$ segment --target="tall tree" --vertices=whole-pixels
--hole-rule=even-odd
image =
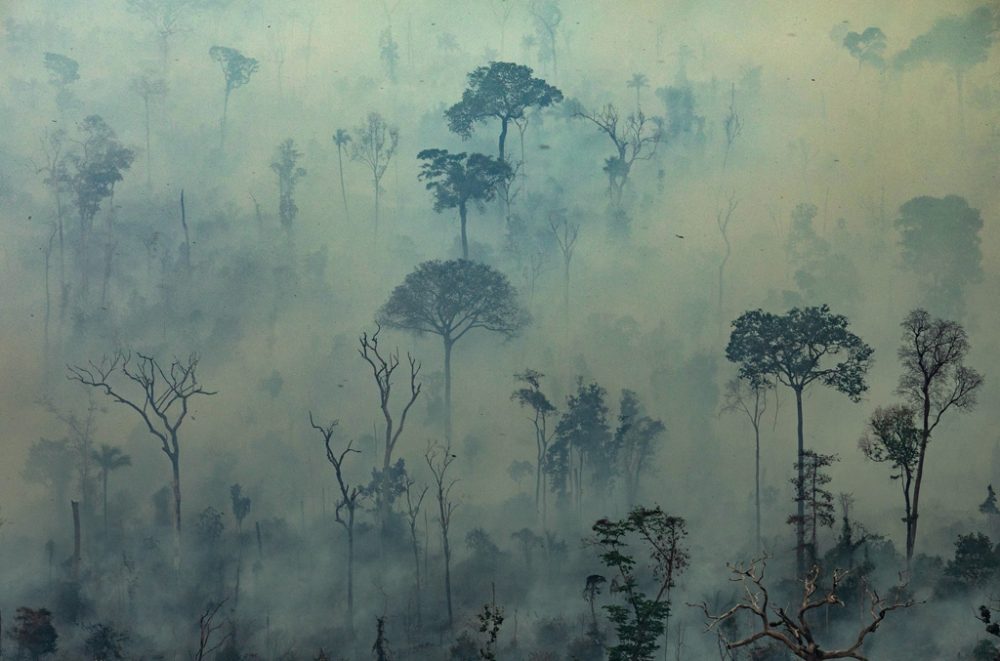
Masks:
[[[796,464],[798,475],[791,480],[794,487],[794,498],[798,510],[805,513],[789,515],[787,522],[796,526],[804,526],[809,532],[809,541],[805,544],[810,566],[816,566],[818,555],[818,530],[820,526],[831,528],[835,522],[833,499],[833,494],[826,487],[832,479],[824,470],[838,460],[837,456],[822,454],[807,449]]]
[[[417,158],[423,161],[418,179],[426,182],[426,189],[433,191],[435,197],[434,210],[440,212],[446,209],[459,209],[463,259],[468,260],[469,256],[466,226],[470,201],[481,209],[483,204],[495,198],[498,189],[512,178],[513,173],[508,163],[480,154],[453,153],[440,149],[428,149],[419,152]]]
[[[630,89],[634,89],[636,96],[636,113],[641,112],[641,90],[649,86],[648,77],[641,73],[633,73],[632,77],[626,82],[626,86]]]
[[[430,333],[441,337],[444,350],[445,396],[445,434],[449,444],[452,438],[452,390],[451,357],[454,344],[472,330],[481,329],[512,337],[530,321],[530,316],[520,305],[516,291],[503,273],[487,265],[465,260],[432,260],[422,263],[396,287],[377,315],[381,323],[418,334]]]
[[[904,521],[909,539],[912,513],[913,480],[920,456],[921,432],[914,419],[916,412],[910,405],[894,405],[884,408],[880,407],[875,410],[869,419],[866,432],[859,441],[859,446],[865,457],[873,462],[889,464],[893,474],[889,475],[892,480],[899,480],[904,500]]]
[[[634,113],[622,118],[618,109],[612,104],[608,104],[598,112],[590,112],[580,107],[575,112],[575,116],[589,120],[612,141],[616,154],[606,159],[604,170],[608,177],[609,187],[609,196],[612,206],[617,209],[622,207],[624,190],[633,166],[638,161],[648,160],[652,158],[663,135],[661,123],[657,118],[650,117],[641,112]]]
[[[91,237],[95,218],[105,200],[113,197],[115,184],[123,179],[123,173],[129,169],[134,159],[135,153],[120,142],[114,130],[99,115],[92,115],[85,118],[80,126],[83,138],[78,148],[66,157],[71,165],[69,172],[69,184],[79,216],[78,261],[80,272],[80,302],[87,303],[91,270]],[[112,245],[112,236],[108,235],[108,245]]]
[[[390,126],[380,114],[374,112],[368,114],[366,123],[356,129],[351,141],[351,159],[364,164],[371,170],[374,193],[374,230],[377,236],[380,213],[381,182],[390,162],[397,150],[399,139],[398,127]]]
[[[883,56],[887,43],[887,37],[879,27],[871,26],[860,33],[852,31],[847,33],[842,42],[843,46],[858,60],[858,66],[859,70],[866,64],[880,70],[885,68],[886,64]]]
[[[349,629],[353,634],[354,620],[354,536],[355,514],[361,492],[357,486],[350,484],[344,474],[344,461],[350,453],[361,453],[353,448],[350,440],[344,449],[338,452],[330,446],[338,421],[334,420],[324,426],[316,423],[310,411],[309,416],[310,425],[320,433],[323,438],[327,460],[334,468],[340,493],[335,510],[335,519],[344,529],[348,537],[348,552],[347,569],[348,581],[347,600]],[[346,511],[346,518],[342,515],[342,511]]]
[[[298,213],[298,208],[294,201],[294,191],[299,179],[306,175],[306,170],[298,165],[298,160],[302,157],[302,153],[298,151],[293,140],[289,138],[280,144],[269,167],[278,175],[279,191],[279,217],[282,226],[290,236],[292,232],[294,220]]]
[[[558,58],[557,54],[558,32],[563,17],[558,0],[529,0],[528,9],[532,17],[537,37],[536,41],[539,49],[539,62],[552,62],[552,72],[554,77],[558,78]]]
[[[109,525],[108,508],[108,488],[109,474],[114,471],[131,465],[131,457],[123,452],[120,448],[102,444],[99,450],[92,451],[92,458],[100,471],[102,487],[103,515],[105,534],[107,538]]]
[[[244,494],[242,487],[238,482],[230,486],[231,511],[237,524],[237,567],[236,580],[234,590],[234,608],[238,606],[239,600],[241,576],[242,572],[243,548],[243,544],[242,525],[244,520],[250,512],[252,504],[252,499]]]
[[[126,0],[127,9],[149,23],[155,32],[158,39],[162,64],[165,70],[169,59],[169,42],[174,35],[185,29],[185,15],[196,10],[205,8],[213,4],[218,4],[219,0]]]
[[[571,223],[563,209],[549,214],[549,227],[555,239],[563,259],[563,302],[564,324],[568,329],[569,321],[570,297],[570,267],[580,229],[579,223]]]
[[[997,10],[985,4],[962,16],[947,16],[936,21],[929,30],[913,39],[907,48],[897,54],[895,58],[895,66],[901,70],[911,69],[925,63],[942,64],[951,69],[955,81],[960,131],[964,132],[964,79],[969,70],[977,64],[987,61],[998,30]]]
[[[65,55],[49,52],[45,52],[44,57],[44,64],[49,73],[49,82],[56,90],[56,105],[60,112],[64,113],[80,105],[69,86],[79,79],[79,65],[77,61]]]
[[[378,494],[378,504],[383,536],[388,533],[390,509],[393,497],[393,491],[390,484],[392,477],[392,458],[399,438],[402,433],[410,410],[421,392],[422,384],[417,380],[421,365],[411,355],[407,354],[407,360],[409,367],[409,386],[408,398],[397,420],[394,420],[391,408],[393,376],[400,363],[398,348],[384,356],[379,347],[381,325],[377,325],[375,332],[370,336],[364,331],[359,340],[359,353],[371,369],[378,392],[379,407],[384,420],[384,434],[382,439],[383,453],[383,465],[375,486]]]
[[[974,369],[964,364],[969,348],[968,336],[964,328],[956,322],[933,317],[922,308],[911,311],[902,323],[903,333],[898,355],[903,367],[897,390],[915,407],[920,420],[920,443],[913,489],[912,510],[907,522],[906,552],[908,566],[913,556],[916,540],[920,498],[923,482],[928,444],[943,416],[950,410],[969,411],[976,405],[978,391],[984,378]]]
[[[621,394],[619,409],[618,423],[613,441],[613,446],[618,454],[620,465],[619,472],[624,484],[627,507],[633,508],[637,506],[641,478],[649,460],[653,457],[656,448],[655,443],[667,430],[662,420],[652,418],[646,415],[636,393],[625,388]]]
[[[979,210],[971,207],[965,199],[956,195],[949,195],[943,198],[924,196],[913,198],[901,206],[895,224],[901,234],[900,241],[904,266],[918,277],[930,303],[948,314],[961,314],[964,289],[970,283],[978,282],[982,278],[980,240],[979,232],[984,225]]]
[[[798,480],[804,481],[804,438],[802,396],[807,388],[817,382],[844,394],[856,403],[867,389],[866,376],[871,365],[873,349],[848,329],[849,322],[845,316],[831,313],[828,306],[795,308],[781,316],[761,310],[748,311],[735,320],[726,352],[727,359],[739,365],[739,377],[756,386],[777,382],[793,390],[796,399]],[[797,566],[800,577],[805,575],[805,502],[799,502],[797,510]]]
[[[606,487],[615,473],[617,456],[611,451],[613,438],[608,420],[608,412],[605,389],[596,383],[585,384],[581,377],[577,383],[576,392],[567,398],[566,406],[556,426],[554,439],[548,451],[545,467],[553,479],[552,488],[563,499],[572,494],[578,512],[582,510],[582,499],[584,471],[589,466],[591,470],[591,483],[599,488]]]
[[[540,383],[545,374],[529,368],[523,372],[514,375],[516,381],[523,385],[512,393],[511,398],[523,407],[530,410],[535,433],[536,447],[536,479],[535,492],[536,508],[540,508],[543,523],[546,521],[547,507],[547,484],[545,480],[547,474],[544,468],[549,444],[555,432],[548,429],[548,418],[556,413],[556,408],[540,388]]]
[[[161,449],[170,461],[172,477],[171,485],[174,499],[173,517],[175,536],[175,560],[179,562],[181,523],[181,501],[179,429],[189,415],[191,398],[217,394],[204,388],[197,378],[198,356],[192,353],[184,362],[176,358],[168,365],[163,365],[154,357],[138,353],[134,356],[130,353],[119,351],[110,358],[104,358],[97,364],[91,362],[86,366],[74,366],[69,368],[68,378],[102,391],[108,398],[133,410],[146,426],[150,434],[159,440]]]
[[[256,59],[244,56],[240,51],[229,47],[214,46],[209,49],[209,54],[212,60],[220,64],[224,77],[225,85],[223,110],[220,122],[220,150],[224,148],[229,97],[232,91],[247,84],[252,76],[259,68],[259,64]]]
[[[462,100],[446,110],[445,114],[450,130],[458,134],[464,139],[470,138],[476,125],[495,119],[500,121],[501,129],[498,140],[499,160],[505,161],[505,145],[509,124],[513,121],[522,119],[529,108],[544,108],[562,100],[563,96],[559,89],[532,75],[532,69],[526,66],[507,62],[491,62],[488,66],[478,67],[468,75],[468,85],[462,96]]]
[[[415,481],[407,476],[404,491],[406,500],[408,529],[410,534],[410,541],[414,559],[415,595],[416,618],[418,627],[422,625],[422,592],[420,562],[420,547],[417,535],[418,520],[423,501],[429,488],[426,484],[417,495],[413,488]]]
[[[760,456],[760,429],[763,416],[767,408],[768,393],[772,384],[765,382],[754,383],[740,378],[735,378],[726,383],[722,412],[744,414],[751,424],[754,431],[755,447],[755,477],[754,481],[755,523],[755,541],[758,552],[762,551],[761,526],[761,498],[760,479],[761,475]]]
[[[449,532],[453,513],[458,506],[451,494],[457,480],[449,478],[447,474],[448,469],[457,457],[452,452],[450,444],[443,446],[430,443],[425,454],[425,460],[432,473],[436,499],[439,506],[439,521],[442,537],[442,548],[445,567],[445,589],[449,628],[453,627],[454,620],[453,615],[451,581],[450,571],[451,555]]]
[[[331,138],[337,147],[338,163],[338,170],[346,221],[350,223],[350,217],[346,194],[342,156],[344,150],[351,141],[351,135],[344,129],[338,128]]]
[[[151,150],[150,127],[150,105],[153,100],[164,96],[167,90],[166,80],[148,75],[143,75],[133,79],[129,88],[143,100],[145,119],[145,141],[147,186],[151,188]]]

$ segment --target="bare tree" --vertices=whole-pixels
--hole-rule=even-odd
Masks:
[[[564,310],[564,323],[568,324],[570,300],[570,268],[574,250],[579,234],[579,224],[569,222],[564,209],[560,209],[549,213],[549,225],[563,258],[564,268],[563,296]]]
[[[223,627],[224,623],[216,622],[215,619],[226,600],[208,603],[199,618],[199,646],[194,661],[203,661],[207,658],[212,658],[213,653],[223,647],[230,638],[230,635],[224,636],[213,644],[212,639],[214,634]]]
[[[398,146],[399,137],[398,127],[390,126],[379,113],[373,112],[367,116],[366,123],[357,128],[351,142],[351,159],[364,164],[371,170],[374,193],[374,231],[377,236],[380,213],[381,182]]]
[[[737,137],[742,133],[744,122],[742,117],[737,111],[735,105],[735,83],[731,83],[731,99],[728,113],[723,121],[725,132],[726,143],[724,152],[723,169],[725,171],[730,153]]]
[[[417,523],[422,503],[429,487],[425,485],[416,496],[413,488],[415,480],[408,478],[405,484],[405,493],[407,509],[407,518],[415,566],[416,608],[417,626],[421,625],[422,618],[421,597],[421,579],[419,545],[417,535]]]
[[[724,398],[724,402],[721,412],[730,413],[742,413],[747,416],[754,430],[755,444],[755,538],[758,551],[762,550],[761,531],[760,449],[760,428],[762,419],[767,407],[767,396],[772,386],[766,383],[755,383],[739,378],[735,378],[726,383]]]
[[[174,499],[175,561],[179,563],[181,525],[181,502],[179,429],[189,413],[189,401],[192,397],[213,395],[217,392],[207,390],[198,382],[196,373],[200,358],[192,352],[184,362],[176,358],[166,368],[154,357],[138,353],[134,356],[129,352],[117,351],[112,358],[104,357],[98,365],[90,361],[87,366],[73,366],[68,368],[68,378],[98,389],[115,402],[127,406],[139,416],[151,434],[161,442],[161,449],[170,461],[172,473],[172,488]]]
[[[146,161],[147,187],[151,187],[151,151],[150,128],[150,105],[153,100],[166,94],[167,88],[165,79],[143,75],[133,79],[129,88],[143,100],[145,115],[145,137]]]
[[[346,195],[342,157],[343,152],[346,147],[351,141],[351,135],[344,129],[338,128],[331,138],[337,147],[338,163],[338,170],[343,203],[345,212],[345,220],[350,224],[350,218],[348,205]]]
[[[410,375],[409,382],[409,397],[399,416],[397,425],[390,410],[393,374],[400,365],[400,361],[398,349],[383,356],[379,348],[379,337],[382,327],[377,323],[375,332],[370,336],[365,332],[361,334],[359,353],[370,367],[379,395],[379,406],[384,419],[383,453],[379,505],[379,512],[383,535],[387,532],[391,499],[389,484],[393,453],[399,438],[404,428],[408,413],[419,395],[422,385],[417,379],[421,366],[411,355],[407,354]]]
[[[458,480],[447,478],[447,470],[456,457],[452,452],[450,445],[442,446],[438,444],[430,443],[424,457],[433,475],[436,499],[439,506],[439,522],[441,527],[442,541],[442,546],[445,568],[445,586],[449,628],[453,628],[453,615],[450,568],[451,553],[449,542],[449,532],[452,515],[458,504],[451,498],[451,492]]]
[[[744,594],[742,601],[719,615],[712,615],[705,603],[698,605],[708,619],[707,628],[713,630],[745,610],[751,620],[759,620],[759,625],[754,632],[736,640],[727,640],[720,631],[720,642],[729,650],[745,647],[765,638],[777,641],[797,657],[809,661],[850,658],[864,661],[868,658],[861,653],[867,636],[875,632],[890,612],[912,606],[913,599],[900,599],[901,588],[894,589],[894,598],[889,602],[866,584],[866,600],[869,605],[870,622],[861,628],[850,645],[837,649],[823,649],[816,639],[808,618],[812,611],[831,606],[845,606],[837,592],[849,572],[836,570],[831,579],[831,587],[818,595],[819,568],[814,567],[803,580],[803,595],[796,612],[790,613],[784,607],[770,604],[768,589],[764,584],[766,559],[752,560],[746,568],[742,565],[731,566],[732,575],[730,581],[741,584]]]
[[[311,412],[309,412],[310,425],[322,435],[324,442],[327,459],[334,468],[340,492],[340,497],[337,502],[335,512],[335,519],[346,531],[348,538],[348,587],[347,598],[349,627],[353,635],[354,619],[353,576],[354,572],[354,534],[355,514],[360,494],[359,488],[348,483],[343,473],[344,462],[349,453],[361,453],[352,447],[353,441],[349,441],[345,448],[338,453],[333,450],[331,443],[338,421],[334,420],[323,426],[316,423]],[[342,515],[342,511],[346,511],[346,519]]]
[[[729,259],[731,255],[731,247],[727,232],[734,212],[739,202],[736,200],[735,191],[730,194],[728,201],[726,211],[719,209],[716,214],[716,223],[719,230],[725,246],[725,252],[718,269],[718,311],[720,320],[723,319],[724,279],[724,271]]]

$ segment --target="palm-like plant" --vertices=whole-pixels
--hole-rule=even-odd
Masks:
[[[105,532],[106,537],[108,528],[108,479],[110,472],[131,465],[131,457],[123,452],[120,448],[102,444],[99,450],[91,451],[92,459],[97,465],[101,472],[103,495],[103,513]]]
[[[344,175],[342,163],[342,154],[347,145],[351,140],[349,132],[344,129],[338,128],[332,138],[337,147],[338,157],[338,165],[341,191],[345,212],[345,217],[348,223],[350,222],[348,206],[346,196],[346,190],[344,180]]]
[[[648,87],[648,79],[644,74],[638,73],[634,73],[631,79],[626,84],[628,88],[635,89],[636,97],[636,113],[640,112],[641,108],[640,99],[641,88]]]

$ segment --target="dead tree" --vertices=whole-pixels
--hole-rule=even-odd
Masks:
[[[445,568],[445,586],[449,629],[453,628],[453,613],[450,574],[450,565],[451,555],[449,541],[449,533],[451,518],[458,505],[451,498],[451,492],[458,480],[448,480],[446,474],[449,467],[456,457],[452,452],[450,445],[442,446],[431,442],[425,454],[425,460],[431,471],[434,479],[435,494],[439,507],[439,519],[442,537],[442,546]]]
[[[729,111],[723,122],[725,131],[726,143],[724,151],[723,171],[725,171],[728,161],[729,156],[736,139],[742,132],[744,122],[742,116],[736,111],[735,102],[735,82],[731,86],[731,99]]]
[[[731,247],[727,232],[734,212],[738,203],[735,197],[735,190],[729,197],[726,210],[718,210],[716,216],[716,222],[725,246],[725,252],[718,269],[718,311],[720,320],[723,319],[724,273],[725,268],[731,255]]]
[[[425,485],[416,497],[412,488],[416,482],[408,477],[405,484],[405,493],[407,509],[407,517],[415,566],[416,610],[417,625],[421,627],[422,621],[421,596],[421,579],[419,549],[417,534],[417,523],[423,500],[429,487]]]
[[[179,563],[181,525],[181,505],[179,429],[189,413],[191,398],[200,395],[209,396],[217,393],[207,390],[198,382],[196,372],[200,357],[193,353],[183,362],[176,358],[165,368],[156,358],[139,353],[134,358],[130,352],[119,351],[111,358],[104,357],[98,365],[91,361],[87,366],[72,366],[68,368],[68,378],[103,391],[109,398],[132,409],[142,420],[150,434],[160,441],[161,449],[170,461],[172,472],[172,489],[174,498],[175,562]]]
[[[400,415],[396,425],[390,409],[393,374],[400,364],[398,348],[383,356],[379,349],[379,335],[381,331],[381,325],[376,324],[376,330],[370,337],[365,331],[360,338],[359,354],[370,366],[379,395],[379,405],[384,419],[383,458],[379,499],[379,514],[383,535],[387,532],[391,501],[390,487],[392,456],[398,440],[404,428],[408,413],[419,395],[422,384],[417,381],[421,366],[408,352],[407,357],[409,365],[409,398]]]
[[[211,658],[213,653],[221,648],[229,640],[230,635],[223,636],[218,642],[212,644],[211,640],[214,634],[223,627],[225,623],[216,623],[215,618],[226,601],[225,600],[215,603],[209,602],[199,618],[199,645],[195,660],[202,661],[206,658]]]
[[[349,453],[359,453],[361,451],[351,448],[353,441],[349,441],[347,445],[338,455],[331,446],[331,442],[335,427],[339,424],[336,419],[324,426],[317,424],[310,411],[309,418],[311,426],[323,436],[327,459],[334,468],[341,495],[336,504],[335,519],[345,529],[348,539],[348,589],[347,596],[349,628],[353,632],[354,616],[353,582],[354,548],[354,534],[355,514],[360,493],[359,487],[349,485],[343,474],[343,463]],[[346,520],[342,515],[342,511],[346,511]]]
[[[745,415],[753,427],[755,440],[755,539],[758,552],[762,551],[761,528],[760,451],[760,428],[763,416],[767,408],[767,395],[772,386],[765,383],[755,385],[748,381],[737,378],[728,381],[725,387],[724,402],[720,413],[741,413]]]
[[[567,218],[564,209],[549,213],[549,226],[555,238],[564,262],[564,289],[563,293],[564,313],[564,323],[568,324],[570,300],[570,266],[579,231],[579,224],[570,223]]]
[[[741,585],[744,595],[740,602],[722,614],[712,615],[705,603],[696,606],[706,615],[708,631],[716,630],[724,647],[729,650],[745,647],[766,638],[778,642],[798,658],[810,661],[847,658],[868,661],[862,650],[866,638],[877,630],[887,615],[894,610],[908,608],[916,603],[910,598],[900,600],[904,588],[893,589],[894,598],[889,602],[866,584],[866,594],[871,620],[861,628],[850,645],[839,649],[823,649],[815,637],[808,619],[811,611],[832,606],[845,606],[837,591],[849,572],[838,570],[833,573],[830,587],[821,592],[817,584],[820,576],[819,568],[815,566],[803,580],[803,595],[797,610],[792,612],[770,603],[768,591],[764,584],[766,558],[752,560],[746,568],[742,565],[730,566],[733,575],[728,579]],[[720,626],[743,611],[747,612],[750,619],[760,621],[757,630],[737,640],[726,640]]]

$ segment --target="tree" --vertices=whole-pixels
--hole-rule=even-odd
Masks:
[[[648,117],[641,111],[631,114],[622,120],[618,109],[610,103],[598,112],[589,112],[581,107],[577,109],[574,116],[589,120],[612,141],[616,154],[606,159],[604,170],[608,177],[609,185],[609,197],[613,208],[619,210],[622,206],[624,190],[633,165],[638,161],[649,160],[654,154],[663,134],[660,122],[657,118]]]
[[[568,328],[570,299],[570,268],[576,242],[579,236],[579,223],[570,223],[563,209],[549,214],[549,227],[556,241],[563,259],[564,272],[563,287],[564,322]]]
[[[848,658],[867,661],[867,657],[862,654],[862,648],[868,636],[877,630],[890,612],[911,607],[915,601],[904,597],[905,590],[900,587],[892,589],[892,600],[885,599],[868,585],[863,585],[871,621],[863,625],[849,645],[835,649],[824,649],[817,640],[808,618],[814,611],[831,606],[845,606],[838,593],[848,572],[838,570],[833,573],[829,588],[818,594],[819,567],[813,569],[803,579],[803,595],[796,611],[791,613],[785,606],[775,606],[764,583],[766,560],[753,560],[746,568],[742,565],[731,566],[731,581],[740,583],[745,595],[740,602],[719,615],[712,615],[705,603],[699,605],[706,617],[708,630],[718,630],[721,645],[727,650],[739,649],[767,639],[778,643],[798,658],[807,661]],[[754,632],[735,640],[728,639],[723,631],[725,625],[744,612],[759,623]]]
[[[252,502],[251,498],[243,494],[242,486],[238,483],[230,486],[231,510],[237,524],[237,566],[236,581],[234,589],[234,608],[238,606],[242,571],[243,546],[242,523],[251,510]]]
[[[378,501],[383,536],[388,532],[390,508],[393,500],[393,491],[390,487],[392,476],[392,456],[407,419],[407,415],[421,392],[422,384],[417,380],[421,366],[411,355],[407,353],[407,359],[409,366],[409,397],[399,416],[397,425],[390,409],[394,373],[400,364],[398,349],[383,356],[379,348],[379,337],[382,326],[377,324],[375,332],[370,336],[365,332],[361,335],[359,353],[369,366],[379,394],[379,407],[384,418],[383,455],[383,465],[375,486],[379,496]]]
[[[169,40],[175,34],[185,29],[184,16],[189,12],[209,6],[218,0],[126,0],[127,9],[136,14],[149,23],[156,33],[159,43],[163,67],[166,68],[169,56]]]
[[[582,509],[582,485],[585,466],[590,465],[592,481],[602,488],[607,486],[614,474],[616,457],[612,445],[613,438],[608,421],[608,408],[605,401],[606,390],[597,383],[584,384],[582,378],[577,381],[576,393],[568,397],[566,407],[556,427],[554,440],[549,448],[544,467],[553,478],[552,487],[562,500],[572,495],[578,510]]]
[[[627,87],[635,90],[636,98],[636,113],[641,112],[641,100],[640,95],[642,89],[648,87],[649,83],[647,76],[641,73],[634,73],[626,84]]]
[[[462,100],[446,110],[445,115],[450,130],[467,140],[472,135],[475,125],[495,119],[500,120],[501,128],[498,141],[499,161],[505,161],[505,143],[510,122],[524,118],[527,109],[533,107],[544,108],[562,100],[563,96],[561,91],[543,80],[532,76],[533,70],[527,66],[506,62],[492,62],[487,66],[479,67],[468,74],[468,85],[462,96]]]
[[[350,222],[349,210],[347,201],[342,158],[342,152],[351,141],[351,135],[344,129],[337,129],[332,138],[337,148],[339,177],[345,213],[345,218],[348,223]]]
[[[124,648],[130,637],[127,632],[122,631],[109,624],[99,623],[86,627],[88,634],[84,642],[84,650],[88,657],[94,661],[101,661],[122,660],[126,658]]]
[[[79,65],[77,61],[65,55],[49,52],[45,52],[44,57],[44,64],[49,73],[49,83],[57,90],[56,99],[56,105],[61,112],[65,112],[76,106],[80,105],[69,86],[80,78],[79,73]]]
[[[80,283],[81,301],[85,303],[88,295],[91,266],[90,259],[90,238],[95,218],[104,200],[113,197],[115,184],[123,179],[123,173],[129,169],[134,159],[134,151],[125,147],[118,139],[114,130],[98,115],[90,115],[84,119],[79,128],[84,135],[78,149],[66,156],[72,167],[69,171],[69,184],[79,216],[78,263],[80,271]],[[108,235],[108,246],[112,246],[112,237]]]
[[[776,382],[792,389],[796,396],[798,477],[801,483],[804,477],[804,442],[802,396],[805,390],[817,382],[844,394],[856,403],[867,389],[865,378],[871,365],[873,349],[848,329],[849,322],[845,316],[831,313],[827,305],[818,307],[794,308],[782,316],[760,310],[748,311],[735,320],[726,352],[727,359],[739,365],[739,376],[755,387]],[[805,574],[804,539],[804,503],[800,502],[797,513],[797,565],[800,577]]]
[[[10,634],[18,646],[21,653],[27,653],[33,661],[37,661],[46,655],[53,654],[57,651],[58,634],[52,623],[52,613],[45,608],[35,609],[20,606],[16,611],[15,620],[15,625]]]
[[[890,479],[900,481],[904,503],[904,515],[903,519],[909,537],[912,508],[913,480],[920,454],[921,433],[914,420],[915,410],[909,405],[894,405],[884,408],[877,408],[869,419],[868,430],[859,442],[859,446],[865,457],[872,462],[889,464],[892,472]]]
[[[364,164],[371,170],[374,193],[374,231],[377,236],[379,222],[380,208],[381,181],[398,146],[399,136],[399,129],[388,124],[379,113],[372,112],[368,114],[366,123],[357,128],[351,142],[351,159]]]
[[[545,463],[549,444],[555,432],[548,431],[548,417],[556,413],[556,408],[541,390],[540,381],[545,375],[530,368],[521,373],[514,375],[515,380],[523,385],[512,393],[511,399],[531,411],[536,443],[536,484],[535,492],[536,508],[541,507],[542,521],[546,521],[547,509],[547,489]]]
[[[725,171],[732,148],[736,140],[742,132],[744,125],[744,117],[737,112],[735,104],[735,83],[731,84],[730,104],[727,115],[723,121],[723,125],[725,132],[726,143],[724,151],[723,170]]]
[[[539,45],[539,62],[552,62],[552,72],[554,77],[558,77],[558,66],[557,49],[558,29],[563,17],[557,0],[529,0],[528,8],[533,20],[537,37],[536,41]]]
[[[982,277],[979,233],[983,225],[979,210],[970,207],[965,199],[956,195],[949,195],[943,198],[924,196],[913,198],[900,207],[899,216],[895,223],[901,234],[902,260],[904,266],[915,274],[927,291],[929,300],[944,312],[954,314],[962,312],[963,289],[967,284],[978,282]]]
[[[444,349],[445,395],[445,432],[449,445],[452,437],[451,356],[454,344],[472,330],[479,329],[497,333],[509,338],[521,330],[530,320],[528,313],[521,308],[516,291],[503,273],[487,265],[466,260],[430,260],[422,263],[395,288],[377,316],[381,323],[418,334],[431,333],[441,337]]]
[[[719,209],[716,214],[716,224],[719,230],[725,246],[725,251],[718,269],[718,310],[721,323],[723,314],[724,274],[725,268],[731,255],[731,246],[728,237],[728,229],[734,212],[738,203],[736,199],[734,191],[729,197],[726,210]]]
[[[252,76],[259,68],[259,64],[256,59],[244,56],[240,51],[229,47],[214,46],[209,49],[210,59],[219,63],[223,73],[225,82],[224,103],[220,124],[220,150],[224,148],[227,115],[229,98],[232,91],[247,84]]]
[[[102,444],[99,450],[91,452],[91,456],[101,473],[103,513],[105,537],[108,533],[108,479],[111,472],[131,465],[131,457],[123,452],[120,448]]]
[[[828,455],[806,450],[795,465],[799,475],[791,479],[794,488],[795,500],[800,511],[804,510],[804,514],[796,514],[788,516],[787,523],[808,528],[810,536],[809,541],[806,545],[810,565],[816,565],[818,554],[817,534],[819,526],[832,527],[835,522],[833,499],[833,494],[825,487],[832,480],[824,470],[840,459],[834,455]]]
[[[469,202],[473,203],[481,210],[483,205],[495,198],[498,188],[506,184],[514,175],[508,163],[481,154],[451,153],[441,149],[427,149],[418,153],[417,158],[423,161],[418,179],[426,182],[426,189],[433,191],[435,197],[434,210],[440,212],[446,209],[459,209],[463,258],[468,261],[469,255],[466,227]]]
[[[631,510],[627,517],[617,522],[602,518],[591,527],[595,534],[590,543],[598,548],[602,562],[617,575],[611,584],[610,593],[623,595],[624,605],[612,604],[604,607],[616,629],[618,638],[617,645],[608,648],[610,661],[652,661],[658,646],[657,641],[660,635],[665,634],[671,607],[670,591],[676,584],[676,580],[688,565],[690,556],[684,541],[687,535],[686,524],[684,518],[667,515],[659,506],[653,508],[637,507]],[[650,559],[645,571],[640,573],[637,557],[640,553],[629,548],[639,542]]]
[[[619,471],[624,483],[627,507],[633,508],[637,506],[641,477],[647,463],[655,453],[655,441],[665,433],[666,428],[662,421],[645,415],[642,405],[634,391],[623,389],[621,395],[619,409],[618,424],[612,444],[619,456],[620,467]]]
[[[392,35],[391,28],[387,28],[380,33],[379,40],[379,46],[380,58],[386,70],[387,77],[391,83],[397,83],[397,68],[399,60],[399,52],[398,44],[394,39]]]
[[[760,428],[762,419],[767,407],[768,394],[772,386],[768,383],[759,383],[755,384],[740,378],[729,380],[725,386],[724,401],[722,412],[731,413],[741,413],[746,416],[754,430],[755,450],[755,485],[754,492],[755,514],[755,540],[758,551],[762,550],[761,529],[760,450]]]
[[[294,201],[294,191],[299,179],[306,175],[306,170],[296,165],[303,154],[296,149],[293,139],[289,138],[280,144],[270,165],[271,169],[277,174],[279,182],[279,217],[283,228],[291,235],[294,220],[298,212],[298,208]]]
[[[133,355],[129,352],[118,351],[110,358],[105,357],[99,363],[89,362],[87,366],[74,366],[69,368],[68,378],[102,391],[108,398],[133,410],[146,426],[150,434],[160,441],[160,448],[170,461],[172,474],[173,510],[177,563],[179,559],[181,525],[181,501],[179,429],[190,413],[190,399],[200,396],[210,396],[217,393],[205,389],[196,376],[200,357],[191,353],[186,360],[173,359],[169,366],[164,366],[154,357],[140,353]]]
[[[942,64],[950,68],[955,80],[960,130],[964,133],[964,78],[968,71],[977,64],[987,61],[998,28],[996,10],[985,5],[972,10],[964,16],[947,16],[935,22],[929,30],[913,39],[907,48],[896,55],[895,64],[898,70],[908,70],[925,63]]]
[[[166,81],[161,78],[152,77],[148,75],[143,75],[133,79],[129,88],[143,100],[145,115],[145,136],[146,160],[147,186],[151,186],[151,152],[150,129],[150,104],[152,100],[162,97],[166,94],[167,88]]]
[[[327,460],[334,468],[340,493],[335,510],[335,520],[344,528],[348,538],[348,558],[347,565],[348,583],[347,598],[349,627],[353,633],[354,619],[354,598],[353,589],[354,567],[354,536],[355,514],[360,494],[359,488],[349,484],[343,473],[345,459],[352,452],[361,454],[359,450],[352,448],[353,441],[349,441],[344,449],[338,453],[333,450],[331,443],[338,421],[334,420],[327,424],[322,426],[316,423],[310,411],[309,416],[310,425],[319,432],[323,438]],[[346,511],[346,519],[341,515],[342,511]]]
[[[442,537],[442,546],[445,568],[445,587],[449,629],[453,627],[453,616],[450,568],[451,553],[449,541],[449,532],[453,513],[458,504],[452,499],[451,492],[458,480],[447,478],[447,470],[457,457],[452,452],[450,443],[443,447],[437,444],[429,443],[425,456],[425,460],[432,473],[435,491],[435,496],[439,506],[439,521]]]
[[[422,611],[421,604],[422,598],[419,543],[417,536],[417,523],[422,504],[429,487],[425,485],[416,496],[412,488],[416,482],[407,476],[404,493],[406,498],[407,513],[407,520],[410,537],[411,546],[414,558],[415,582],[416,617],[418,626],[422,624]]]
[[[969,348],[968,337],[963,327],[956,322],[932,317],[924,309],[916,309],[909,314],[901,325],[904,330],[898,356],[904,369],[899,381],[898,390],[915,408],[920,420],[919,451],[913,485],[912,513],[908,518],[906,547],[907,567],[912,559],[915,546],[919,512],[919,503],[924,474],[927,449],[933,433],[948,410],[969,411],[976,406],[977,392],[983,382],[983,377],[975,370],[965,365],[965,358]]]
[[[858,60],[858,66],[859,70],[866,64],[880,70],[885,68],[886,64],[883,56],[887,43],[887,38],[880,28],[872,26],[860,33],[852,31],[847,33],[842,42],[843,46]]]

